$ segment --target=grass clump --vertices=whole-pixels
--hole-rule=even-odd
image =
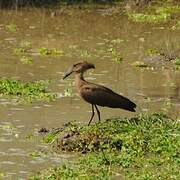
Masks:
[[[2,96],[6,96],[10,99],[16,99],[17,102],[25,102],[44,101],[50,101],[55,99],[56,98],[56,94],[47,91],[47,86],[49,82],[47,81],[42,81],[44,80],[33,82],[27,82],[25,83],[18,80],[6,79],[0,79],[0,95]]]
[[[84,179],[90,180],[91,179],[110,179],[115,177],[129,179],[180,179],[179,163],[180,151],[179,153],[180,139],[180,124],[174,119],[172,119],[165,115],[156,113],[151,115],[139,115],[139,117],[118,119],[110,119],[105,122],[89,126],[81,126],[78,124],[71,123],[67,125],[57,133],[57,130],[55,136],[51,136],[51,142],[55,147],[61,151],[78,151],[84,154],[79,157],[75,162],[65,164],[59,167],[46,170],[36,174],[31,179]],[[67,149],[68,146],[72,148]],[[50,132],[51,135],[54,132]]]

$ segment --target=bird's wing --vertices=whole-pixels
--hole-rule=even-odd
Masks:
[[[83,99],[88,102],[92,104],[98,105],[101,106],[105,106],[115,108],[122,108],[127,110],[134,111],[134,109],[136,106],[134,103],[127,98],[120,95],[114,92],[110,89],[103,86],[98,85],[94,84],[85,84],[81,89],[80,94]]]

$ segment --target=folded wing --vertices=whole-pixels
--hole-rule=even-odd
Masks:
[[[87,84],[82,87],[80,93],[81,97],[86,101],[92,104],[114,108],[121,108],[126,110],[135,112],[135,110],[136,104],[127,98],[118,94],[107,88],[106,87],[94,84]]]

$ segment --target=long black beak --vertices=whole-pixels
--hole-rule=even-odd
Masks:
[[[65,73],[63,77],[63,80],[69,76],[71,73],[72,75],[73,69],[73,67],[70,67]]]

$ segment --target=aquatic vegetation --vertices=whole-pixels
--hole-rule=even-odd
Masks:
[[[90,58],[92,56],[90,52],[87,50],[80,50],[80,56],[84,58]]]
[[[170,28],[173,30],[179,30],[180,28],[180,21],[176,21],[178,22],[173,26]]]
[[[4,178],[5,176],[5,174],[1,172],[0,173],[0,178]]]
[[[173,62],[174,64],[174,68],[176,71],[180,71],[180,58],[176,58]]]
[[[34,61],[33,60],[31,53],[32,48],[31,47],[31,43],[27,41],[21,43],[21,47],[17,48],[14,49],[14,54],[20,56],[20,61],[25,64],[30,64]],[[42,48],[39,49],[39,53],[42,55],[47,56],[49,55],[54,56],[61,56],[65,53],[63,51],[55,49],[54,47],[54,49],[50,49],[42,47]]]
[[[32,64],[33,60],[32,57],[28,56],[22,56],[20,59],[20,61],[24,64]]]
[[[15,55],[24,55],[27,51],[27,49],[22,47],[18,48],[15,48],[13,51]]]
[[[19,56],[27,54],[30,49],[31,51],[31,42],[27,41],[23,41],[20,43],[20,47],[14,48],[13,50],[14,54]]]
[[[24,40],[22,42],[21,40],[20,46],[26,48],[27,49],[31,49],[32,47],[32,45],[30,41]]]
[[[175,13],[180,13],[180,6],[171,6],[173,5],[169,6],[156,7],[156,13],[161,13],[159,14],[166,13],[170,14]]]
[[[66,88],[64,91],[64,97],[72,97],[72,89],[70,88]]]
[[[17,30],[17,25],[12,23],[7,25],[6,26],[6,30],[8,30],[10,32],[16,32]]]
[[[90,126],[85,126],[74,123],[67,123],[59,132],[55,131],[54,136],[52,135],[49,143],[53,144],[53,149],[64,151],[78,151],[87,155],[82,155],[78,154],[78,158],[75,162],[67,163],[58,167],[45,170],[36,174],[29,179],[56,179],[60,178],[65,179],[109,179],[117,176],[120,177],[125,177],[128,179],[143,179],[146,177],[153,177],[153,179],[167,179],[171,176],[175,179],[179,179],[180,173],[178,168],[179,164],[179,154],[180,132],[179,130],[180,126],[176,119],[172,119],[164,114],[157,113],[149,115],[144,115],[140,114],[139,116],[131,118],[123,118],[109,119],[104,122],[95,124]],[[46,136],[50,136],[49,134],[53,134],[53,131]]]
[[[174,69],[176,71],[180,71],[180,66],[175,66]]]
[[[122,62],[123,60],[123,58],[117,50],[118,49],[116,49],[113,47],[112,47],[107,50],[110,54],[111,54],[112,58],[113,61],[118,62]]]
[[[178,64],[179,62],[180,52],[179,48],[172,48],[166,47],[168,48],[163,48],[159,49],[155,48],[150,48],[145,51],[146,56],[147,55],[144,59],[147,63],[151,65],[151,68],[156,67],[157,67],[157,64],[162,69],[167,68],[165,69],[169,68],[177,70],[179,70]],[[139,63],[135,62],[131,64],[137,66],[138,64]],[[173,63],[170,63],[171,62]]]
[[[175,65],[180,66],[180,58],[176,58],[174,62]]]
[[[114,39],[110,41],[110,43],[115,44],[119,44],[125,41],[124,39],[116,38],[118,39]]]
[[[136,22],[143,22],[154,23],[167,22],[170,18],[171,17],[170,14],[168,14],[164,13],[155,15],[156,14],[151,14],[135,13],[128,13],[127,16],[128,14],[128,18]]]
[[[160,51],[156,48],[150,48],[148,49],[147,49],[145,53],[148,55],[152,56],[153,55],[160,55]]]
[[[47,56],[48,55],[61,56],[65,53],[61,50],[55,49],[57,48],[50,49],[43,47],[39,49],[39,53],[42,55]]]
[[[170,98],[166,98],[164,101],[162,109],[165,113],[166,112],[171,108],[175,105],[174,104]]]
[[[68,83],[68,85],[67,83],[64,89],[64,92],[60,94],[60,97],[73,97],[73,91],[72,87],[73,87],[72,83]]]
[[[17,128],[12,124],[8,123],[10,124],[3,124],[1,125],[0,123],[0,130],[3,131],[4,131],[9,134],[14,135],[16,136],[14,137],[18,136]]]
[[[33,158],[45,157],[46,155],[44,152],[40,151],[34,151],[30,153],[29,152],[29,156]]]
[[[15,98],[17,102],[21,102],[19,103],[25,102],[44,101],[50,101],[55,100],[57,94],[50,92],[47,91],[47,86],[49,83],[49,81],[42,81],[44,80],[33,82],[21,82],[20,80],[6,79],[0,79],[0,95],[2,96],[6,96],[10,99],[14,99]]]
[[[180,8],[179,6],[175,6],[171,5],[169,6],[160,6],[162,7],[154,6],[150,6],[146,11],[146,13],[127,12],[127,14],[128,18],[136,22],[142,22],[153,23],[157,23],[166,22],[171,19],[172,15],[172,14],[179,13],[180,13]],[[148,12],[150,13],[147,13]]]
[[[106,51],[108,51],[105,53],[109,53],[108,54],[112,59],[114,61],[119,63],[123,61],[123,56],[122,58],[119,48],[120,50],[119,45],[126,40],[118,38],[116,39],[111,39],[113,40],[109,39],[104,39],[105,43],[108,47]],[[102,52],[103,54],[106,52]]]
[[[33,60],[29,52],[31,49],[31,43],[27,41],[21,43],[21,47],[16,48],[15,47],[13,51],[15,55],[19,56],[20,57],[20,61],[24,64],[32,64]]]
[[[145,68],[146,68],[149,66],[145,63],[141,61],[136,61],[131,64],[132,65],[136,67]]]

